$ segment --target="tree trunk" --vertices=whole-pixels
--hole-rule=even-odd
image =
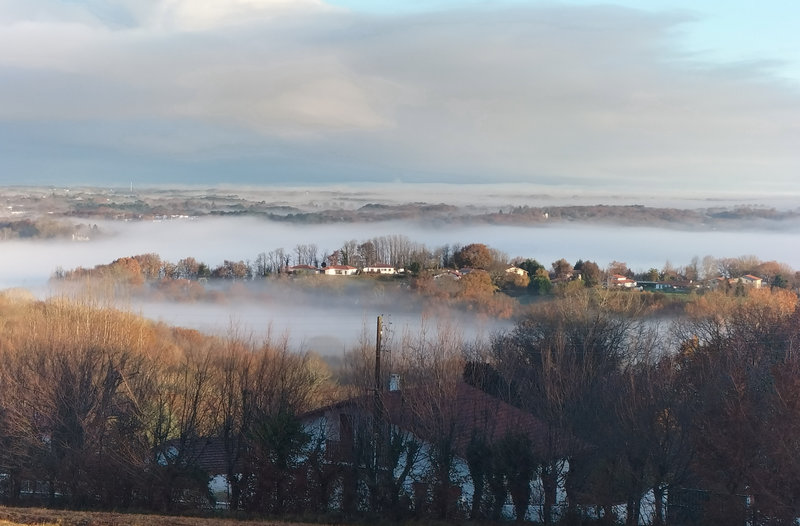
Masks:
[[[576,474],[575,459],[570,458],[568,462],[569,466],[565,483],[565,488],[568,508],[566,513],[570,517],[577,517],[578,511],[577,502],[578,504],[576,485]]]
[[[235,474],[229,473],[227,478],[230,489],[229,501],[228,506],[229,510],[235,511],[240,509],[241,488],[241,484],[240,477]]]
[[[12,474],[10,481],[10,488],[9,493],[10,501],[12,504],[16,504],[20,501],[21,487],[21,480],[19,474]]]
[[[616,523],[616,517],[613,510],[613,506],[607,503],[602,506],[603,512],[603,516],[600,524],[611,526]]]
[[[626,508],[626,526],[638,526],[639,522],[640,512],[640,497],[629,496],[627,501]]]
[[[450,500],[449,481],[445,479],[437,481],[437,486],[435,490],[436,508],[437,506],[437,518],[441,520],[447,520],[449,516]]]
[[[471,506],[470,518],[474,520],[482,518],[481,507],[481,503],[483,496],[485,483],[481,477],[479,480],[473,480],[473,496]]]
[[[662,526],[665,524],[664,517],[664,509],[663,505],[664,489],[660,483],[653,486],[654,499],[653,526]]]
[[[542,520],[545,525],[553,524],[553,509],[556,504],[557,494],[557,465],[553,460],[542,465],[542,473],[541,477],[544,492],[543,515]]]
[[[342,507],[344,512],[348,515],[352,515],[357,511],[358,499],[358,470],[357,466],[350,466],[344,470],[342,481]]]

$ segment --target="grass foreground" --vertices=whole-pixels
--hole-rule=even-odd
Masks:
[[[55,510],[40,508],[21,508],[0,506],[0,526],[148,526],[301,526],[306,523],[294,523],[270,520],[250,520],[244,521],[226,518],[212,518],[190,517],[122,513]]]

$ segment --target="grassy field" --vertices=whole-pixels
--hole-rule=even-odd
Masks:
[[[16,508],[0,506],[0,526],[18,526],[25,525],[48,526],[303,526],[303,523],[293,523],[274,521],[255,520],[251,521],[240,521],[232,519],[224,519],[154,515],[129,514],[106,512],[90,512],[55,510],[39,508]],[[313,526],[323,526],[317,524]]]

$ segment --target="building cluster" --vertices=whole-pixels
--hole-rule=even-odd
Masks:
[[[291,275],[310,275],[317,274],[339,276],[349,276],[359,274],[394,275],[405,272],[402,269],[398,271],[395,267],[387,264],[377,264],[366,266],[360,268],[348,265],[324,265],[320,267],[304,264],[286,267],[285,272]]]

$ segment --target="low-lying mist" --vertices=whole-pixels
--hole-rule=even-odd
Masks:
[[[227,260],[253,261],[258,254],[283,247],[289,254],[298,244],[316,244],[321,253],[330,253],[352,238],[361,241],[377,236],[403,235],[432,249],[444,245],[484,243],[513,257],[535,258],[546,265],[561,258],[573,262],[579,259],[596,261],[602,268],[613,261],[623,261],[634,271],[663,266],[666,261],[679,265],[688,263],[693,256],[735,257],[751,253],[763,260],[776,260],[800,269],[800,233],[795,229],[778,230],[716,231],[711,230],[681,231],[655,228],[617,227],[563,224],[528,227],[497,225],[441,225],[436,228],[417,222],[378,222],[367,224],[344,223],[307,225],[268,221],[248,216],[155,222],[107,222],[99,225],[110,236],[84,242],[62,241],[5,241],[0,246],[0,288],[22,286],[32,288],[42,287],[57,268],[91,267],[135,254],[156,253],[163,259],[175,262],[190,256],[213,267]]]
[[[203,297],[199,300],[171,299],[176,290],[165,296],[154,283],[131,287],[101,280],[51,283],[47,294],[70,297],[79,301],[111,306],[171,325],[195,329],[211,334],[260,340],[286,337],[292,349],[315,352],[328,356],[340,355],[354,346],[364,334],[370,341],[374,340],[375,320],[378,315],[384,316],[384,349],[391,350],[392,337],[410,331],[417,334],[423,327],[432,333],[441,330],[454,331],[465,341],[482,341],[494,332],[511,328],[512,322],[463,311],[439,303],[433,304],[395,284],[384,287],[380,283],[356,278],[317,276],[298,280],[288,279],[242,282],[218,281],[203,285]]]
[[[207,303],[179,304],[164,302],[135,302],[132,307],[145,317],[174,325],[196,329],[211,334],[251,337],[259,340],[269,336],[273,338],[286,336],[292,349],[313,351],[326,356],[340,355],[357,344],[362,334],[374,341],[376,316],[384,316],[385,335],[400,335],[405,331],[418,332],[419,328],[426,325],[434,332],[444,328],[455,331],[466,341],[483,340],[496,331],[510,328],[513,324],[507,320],[493,320],[448,309],[440,309],[434,315],[421,312],[397,311],[390,308],[377,309],[355,306],[328,307],[324,305],[294,304],[290,299],[282,305],[272,304],[240,302],[229,305]],[[384,350],[391,350],[392,337],[387,337],[384,343]]]
[[[368,224],[345,223],[306,225],[267,221],[248,216],[155,222],[105,222],[98,226],[109,235],[84,242],[58,241],[6,241],[0,245],[0,289],[16,287],[31,289],[39,298],[64,293],[48,280],[57,268],[91,267],[135,254],[154,253],[171,263],[190,256],[213,267],[225,261],[254,261],[258,254],[283,247],[289,255],[300,244],[316,244],[321,255],[338,249],[348,240],[364,241],[375,236],[402,235],[431,249],[446,245],[484,243],[513,257],[535,258],[546,266],[561,258],[591,260],[604,267],[614,261],[624,261],[634,272],[663,267],[666,261],[676,265],[686,264],[695,256],[734,257],[751,253],[764,260],[776,260],[800,269],[800,234],[795,230],[745,231],[679,231],[654,228],[590,226],[565,224],[530,227],[491,225],[446,225],[435,228],[418,222],[379,222]],[[467,313],[440,310],[432,313],[409,296],[390,294],[382,296],[372,288],[361,290],[356,284],[359,278],[319,276],[324,280],[334,280],[341,285],[321,288],[317,292],[299,291],[297,287],[249,283],[218,290],[214,301],[176,302],[157,297],[115,297],[116,305],[168,323],[223,334],[231,330],[258,335],[287,333],[294,346],[314,349],[324,353],[337,353],[357,340],[365,323],[372,324],[376,315],[386,314],[397,331],[416,326],[424,319],[445,320],[456,325],[469,338],[506,326],[509,322],[488,321]]]

